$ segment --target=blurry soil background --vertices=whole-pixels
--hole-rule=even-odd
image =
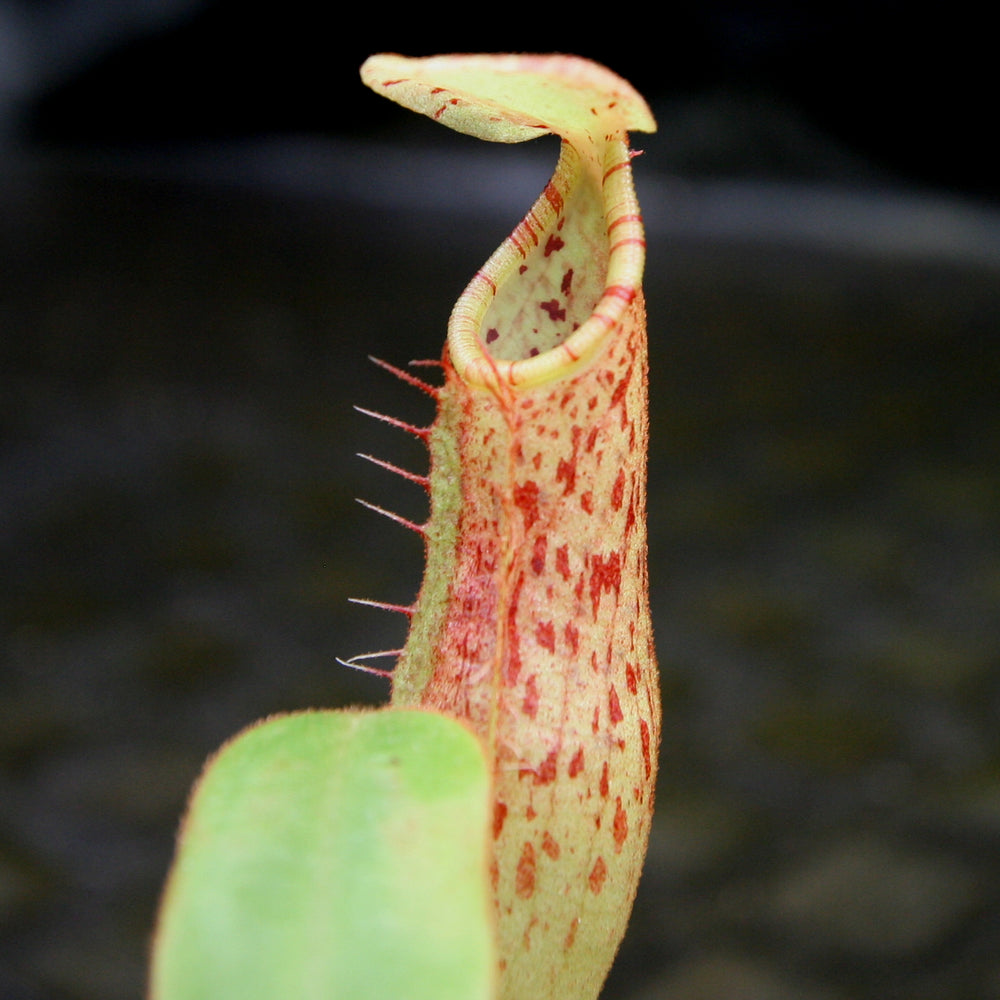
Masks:
[[[721,93],[658,102],[659,135],[635,137],[637,185],[650,232],[647,292],[651,338],[650,550],[653,606],[666,712],[657,817],[632,925],[604,995],[611,1000],[1000,1000],[1000,216],[989,195],[913,182],[875,166],[785,106]],[[11,148],[0,160],[0,991],[4,1000],[124,1000],[142,995],[151,929],[186,795],[208,754],[249,722],[278,711],[385,701],[387,683],[336,664],[336,658],[400,645],[405,622],[347,601],[350,596],[409,603],[420,583],[420,540],[354,503],[359,496],[418,520],[427,512],[423,492],[354,456],[363,451],[422,472],[427,460],[418,442],[355,411],[355,404],[425,424],[432,402],[367,361],[439,357],[450,307],[470,276],[530,205],[556,159],[555,144],[489,148],[401,114],[367,136],[231,140],[162,149]]]

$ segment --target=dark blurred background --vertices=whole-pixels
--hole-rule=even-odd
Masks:
[[[376,7],[341,13],[299,0],[248,7],[233,0],[160,0],[154,3],[4,0],[0,8],[0,108],[7,137],[65,147],[150,146],[295,133],[332,137],[394,128],[398,117],[389,105],[356,92],[356,68],[373,50],[422,55],[454,51],[566,51],[588,56],[623,72],[649,99],[681,106],[724,97],[742,103],[744,129],[770,105],[867,162],[906,181],[996,197],[998,191],[998,153],[991,134],[996,95],[991,36],[985,14],[960,5],[921,7],[885,0],[838,4],[680,3],[626,15],[615,25],[583,17],[532,18],[526,25],[495,13],[480,20],[461,8],[405,6],[390,14]],[[774,171],[792,151],[748,145],[736,153],[744,134],[707,127],[685,137],[685,145],[701,140],[701,167],[730,172],[734,166]]]
[[[357,495],[419,520],[427,510],[420,490],[354,458],[360,450],[420,470],[420,443],[355,412],[355,404],[426,423],[431,402],[366,362],[370,353],[397,364],[439,355],[451,304],[473,272],[528,208],[557,158],[553,142],[496,148],[453,134],[367,92],[356,71],[371,52],[564,51],[587,55],[625,75],[649,98],[661,129],[637,137],[636,181],[648,226],[651,356],[650,559],[665,716],[659,807],[634,922],[604,995],[635,1000],[1000,1000],[1000,217],[992,38],[982,12],[887,3],[822,5],[698,3],[563,24],[539,9],[519,24],[493,8],[328,9],[291,0],[279,6],[203,0],[0,0],[0,918],[0,996],[5,1000],[117,1000],[142,995],[150,930],[185,796],[206,755],[243,726],[272,711],[383,701],[387,684],[337,665],[335,658],[399,645],[404,624],[347,598],[411,601],[422,573],[419,542],[353,502]]]

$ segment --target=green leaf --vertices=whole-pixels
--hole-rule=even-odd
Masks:
[[[313,712],[274,717],[245,731],[224,747],[207,768],[194,793],[163,902],[153,957],[151,997],[162,1000],[479,1000],[492,996],[496,964],[487,878],[487,828],[491,785],[479,742],[464,725],[434,712],[390,709],[378,711]]]

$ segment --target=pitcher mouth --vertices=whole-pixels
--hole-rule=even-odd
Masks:
[[[562,137],[561,155],[551,180],[523,220],[475,275],[453,309],[448,332],[448,356],[457,376],[469,386],[504,392],[524,389],[572,375],[612,340],[624,317],[639,297],[645,253],[644,232],[632,181],[628,132],[657,130],[646,101],[625,81],[597,63],[574,56],[525,54],[444,56],[413,59],[385,53],[370,58],[361,69],[366,83],[387,97],[463,133],[499,143],[523,142],[547,133]]]
[[[564,138],[558,163],[551,180],[521,223],[474,276],[451,312],[447,343],[450,360],[460,378],[470,386],[496,390],[526,389],[573,375],[587,364],[612,337],[640,292],[645,256],[645,235],[631,175],[631,152],[625,135],[610,137],[603,145],[603,159],[596,148],[582,150]],[[587,227],[593,251],[589,258],[563,270],[549,255],[561,247],[564,225]],[[515,287],[535,263],[561,276],[561,281],[549,281],[543,294]],[[518,333],[513,336],[502,321],[494,322],[504,306],[521,311],[534,309],[537,315],[534,327],[519,316]],[[569,295],[570,281],[583,289],[583,295]]]

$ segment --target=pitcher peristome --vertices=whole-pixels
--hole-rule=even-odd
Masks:
[[[628,131],[656,129],[646,104],[630,85],[603,67],[576,57],[520,55],[450,56],[416,59],[381,54],[366,61],[361,76],[375,91],[463,132],[493,141],[518,142],[551,131],[563,139],[557,168],[533,208],[472,280],[452,311],[443,359],[445,383],[435,390],[439,412],[429,432],[431,514],[425,527],[427,566],[406,645],[393,672],[393,705],[434,708],[468,721],[483,741],[494,779],[492,884],[495,892],[502,1000],[590,1000],[601,988],[628,921],[646,849],[653,805],[660,726],[659,692],[648,603],[646,538],[647,366],[645,311],[641,283],[646,243],[631,177]]]

